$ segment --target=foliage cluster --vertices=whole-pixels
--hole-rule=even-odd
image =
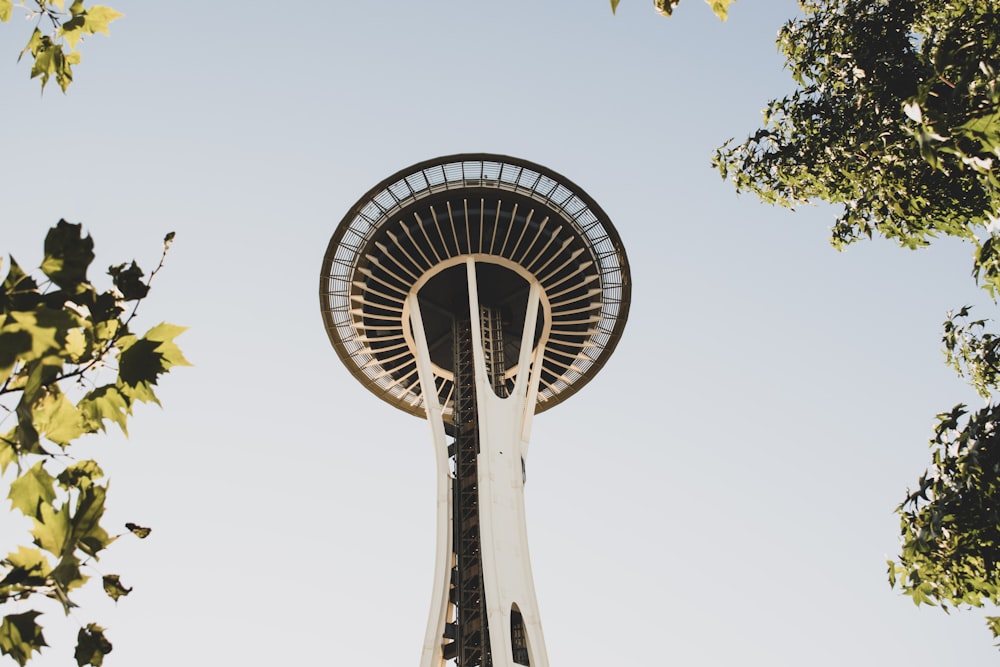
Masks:
[[[0,561],[0,605],[28,610],[5,614],[0,625],[0,651],[23,665],[46,644],[35,606],[45,598],[55,601],[68,615],[75,606],[71,596],[89,580],[83,569],[93,569],[102,551],[116,539],[102,524],[108,487],[97,461],[75,459],[71,445],[83,435],[103,432],[110,421],[124,431],[136,403],[158,402],[154,392],[159,377],[175,366],[188,365],[173,339],[184,330],[172,324],[159,324],[140,337],[129,330],[138,306],[149,293],[149,283],[164,262],[144,281],[144,272],[133,262],[108,268],[114,286],[101,292],[86,276],[94,256],[91,236],[82,236],[81,226],[61,221],[46,235],[39,281],[23,270],[12,257],[0,290],[0,424],[13,421],[13,426],[0,434],[0,475],[12,466],[17,470],[8,495],[12,506],[31,520],[31,546],[21,546]],[[75,655],[78,665],[100,665],[111,647],[100,625],[81,623]],[[114,600],[130,593],[117,574],[100,575],[104,590]],[[149,534],[149,529],[130,523],[124,527],[141,538]],[[164,255],[174,234],[164,238]]]
[[[836,247],[879,234],[909,248],[922,247],[941,234],[958,237],[974,243],[974,273],[994,295],[1000,287],[1000,243],[994,236],[1000,209],[1000,90],[997,77],[1000,66],[1000,1],[990,0],[802,0],[803,17],[786,23],[777,41],[797,86],[795,93],[767,104],[763,126],[741,143],[728,142],[716,152],[715,163],[724,178],[731,178],[738,191],[751,191],[765,201],[787,206],[818,200],[844,205],[832,231]]]
[[[924,246],[941,236],[956,237],[974,245],[972,275],[996,300],[1000,287],[1000,0],[799,0],[804,15],[785,24],[777,41],[798,88],[790,95],[767,103],[763,126],[741,143],[728,142],[715,153],[714,166],[740,190],[752,192],[767,202],[789,206],[818,200],[843,205],[831,237],[836,248],[877,234],[912,249]],[[986,320],[972,320],[966,307],[945,321],[944,341],[947,362],[987,400],[984,408],[971,411],[963,403],[939,415],[932,442],[932,465],[897,509],[901,524],[901,551],[897,561],[889,561],[889,578],[917,603],[952,607],[1000,603],[1000,407],[995,400],[1000,378],[1000,338],[986,330]],[[989,627],[1000,638],[1000,617],[987,617]]]
[[[918,604],[940,605],[944,609],[966,605],[980,607],[986,602],[1000,605],[1000,406],[993,400],[1000,376],[1000,338],[986,330],[986,320],[970,320],[970,309],[965,307],[956,313],[950,313],[945,323],[943,340],[948,363],[987,400],[986,406],[972,411],[963,403],[939,415],[932,440],[932,466],[919,479],[916,490],[909,491],[897,510],[901,520],[901,551],[898,562],[888,562],[890,586],[897,585]],[[996,637],[1000,637],[1000,617],[988,616],[986,621]]]
[[[19,58],[29,53],[33,61],[31,72],[31,78],[40,77],[42,90],[53,75],[64,92],[73,80],[73,65],[80,63],[81,57],[77,47],[84,36],[99,33],[109,34],[108,24],[123,15],[109,7],[100,5],[84,6],[83,0],[73,0],[67,10],[64,0],[32,0],[27,4],[22,0],[0,0],[0,23],[9,21],[16,7],[24,11],[29,19],[35,19],[35,27]],[[44,23],[48,29],[47,33],[40,28]]]

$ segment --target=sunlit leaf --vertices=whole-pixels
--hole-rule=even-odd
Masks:
[[[64,448],[72,441],[88,431],[84,417],[76,407],[61,392],[51,391],[35,406],[33,413],[34,424],[40,435]]]
[[[49,562],[40,550],[21,545],[17,551],[9,553],[5,560],[6,564],[11,568],[7,575],[0,582],[0,588],[7,586],[39,586],[44,585],[47,576],[51,569]]]
[[[108,25],[110,22],[125,15],[106,6],[98,5],[93,5],[86,11],[87,23],[87,32],[94,33],[100,32],[105,34],[109,34]]]
[[[127,419],[131,412],[130,401],[114,386],[106,385],[89,392],[78,404],[78,409],[90,426],[90,430],[104,430],[103,420],[108,420],[118,425],[122,432],[127,435]]]
[[[68,489],[76,488],[81,489],[89,488],[92,484],[104,477],[104,472],[96,461],[92,460],[83,460],[68,466],[57,476],[57,480],[62,487]]]
[[[144,539],[150,535],[152,529],[150,528],[141,526],[134,523],[129,522],[125,524],[125,527],[139,538]]]
[[[132,591],[132,588],[127,588],[121,583],[119,575],[105,575],[103,578],[103,587],[106,594],[116,601],[121,597],[126,596]]]
[[[728,16],[728,7],[736,0],[706,0],[720,20],[725,21]]]
[[[56,499],[55,480],[45,469],[43,461],[39,461],[12,482],[8,496],[13,507],[25,515],[31,517],[37,516],[41,505],[50,505]]]
[[[112,645],[104,635],[104,628],[92,623],[80,629],[77,639],[77,644],[74,655],[78,666],[91,665],[95,667],[100,667],[103,663],[104,656],[112,652]]]
[[[35,652],[39,652],[46,644],[41,627],[35,620],[41,613],[36,611],[30,611],[18,614],[12,614],[5,616],[0,624],[0,653],[11,657],[23,667]]]
[[[40,504],[38,509],[37,516],[34,520],[34,527],[31,531],[35,544],[42,549],[58,557],[62,558],[70,533],[70,525],[69,508],[65,504],[57,510],[50,504]]]

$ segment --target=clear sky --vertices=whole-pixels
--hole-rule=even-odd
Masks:
[[[0,252],[37,267],[45,231],[61,217],[84,224],[96,241],[99,267],[134,259],[151,269],[168,230],[178,237],[141,316],[140,329],[165,320],[191,327],[178,341],[195,368],[176,370],[163,380],[162,407],[139,407],[127,442],[117,434],[90,442],[111,475],[110,521],[153,526],[149,540],[119,540],[99,565],[136,589],[116,606],[97,592],[78,619],[105,625],[115,646],[107,667],[187,665],[417,665],[430,600],[434,542],[434,479],[429,427],[369,395],[341,366],[323,331],[317,295],[321,257],[337,222],[366,189],[411,163],[456,152],[497,152],[544,164],[584,188],[611,216],[628,250],[634,284],[630,321],[616,353],[594,381],[571,400],[535,419],[526,493],[533,570],[551,665],[822,666],[993,664],[997,656],[979,610],[949,615],[913,603],[887,586],[885,560],[896,553],[898,522],[892,510],[926,466],[933,415],[976,397],[942,364],[940,323],[949,309],[984,301],[969,276],[972,249],[953,242],[910,253],[878,240],[837,254],[826,242],[834,211],[810,206],[791,214],[736,195],[708,165],[715,146],[756,129],[766,100],[793,89],[774,46],[776,31],[797,9],[793,0],[739,0],[724,25],[698,0],[685,0],[670,20],[655,15],[648,0],[624,0],[613,17],[605,0],[463,0],[296,3],[107,0],[127,16],[84,44],[76,81],[64,97],[53,83],[43,96],[16,57],[31,29],[16,19],[0,29]],[[75,633],[54,609],[44,617],[52,647],[35,666],[69,665]],[[0,522],[0,551],[14,547],[24,535],[9,516]]]

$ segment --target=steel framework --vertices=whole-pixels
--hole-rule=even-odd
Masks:
[[[451,660],[458,667],[548,667],[528,554],[524,512],[525,460],[533,415],[560,403],[587,383],[605,363],[620,338],[629,310],[630,282],[626,253],[607,215],[581,189],[563,177],[536,164],[504,156],[468,153],[431,160],[398,172],[372,189],[349,211],[335,231],[324,258],[320,284],[321,311],[328,334],[341,360],[362,384],[395,407],[428,419],[433,436],[438,481],[435,583],[420,667],[442,667]]]

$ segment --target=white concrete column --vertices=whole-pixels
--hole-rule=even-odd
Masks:
[[[452,480],[449,469],[446,435],[444,430],[443,411],[436,390],[430,355],[416,291],[412,291],[408,298],[409,313],[414,337],[418,375],[428,421],[431,428],[435,457],[437,482],[436,503],[437,514],[436,527],[437,532],[436,551],[431,607],[421,656],[420,667],[445,667],[442,651],[442,647],[445,625],[448,621],[450,573],[452,567],[453,541],[452,523],[453,511]]]
[[[541,287],[537,280],[531,279],[517,375],[513,391],[506,399],[496,396],[487,372],[482,334],[479,318],[479,302],[474,259],[468,258],[467,265],[472,332],[480,448],[478,468],[481,553],[493,667],[514,667],[511,638],[511,611],[516,606],[522,616],[531,667],[549,667],[530,566],[524,505],[524,480],[522,456],[526,449],[540,374],[533,366],[540,366],[545,340],[532,350]]]

